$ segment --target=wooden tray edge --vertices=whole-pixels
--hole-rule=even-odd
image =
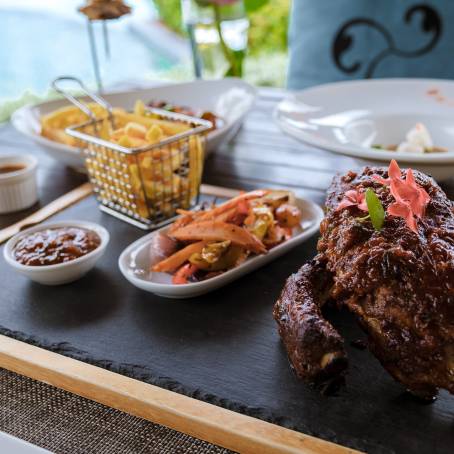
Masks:
[[[331,454],[359,453],[354,450],[225,409],[149,384],[33,346],[0,334],[0,367],[10,370],[128,413],[168,427],[206,441],[241,453],[262,454],[278,453]]]

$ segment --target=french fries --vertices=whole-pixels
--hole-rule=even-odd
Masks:
[[[97,130],[97,136],[108,142],[130,149],[145,148],[151,145],[157,145],[154,149],[133,154],[125,154],[113,150],[101,156],[99,163],[97,152],[86,163],[88,170],[102,187],[99,192],[103,201],[120,204],[146,220],[158,213],[169,216],[174,214],[175,207],[188,208],[193,197],[197,195],[201,180],[203,165],[203,147],[200,137],[193,136],[164,145],[159,145],[164,140],[190,130],[192,126],[180,121],[164,120],[146,109],[144,102],[137,100],[132,113],[117,107],[112,109],[113,123],[109,121],[108,112],[100,106],[94,103],[86,104],[100,121]],[[49,139],[72,146],[87,146],[84,143],[66,134],[65,128],[86,122],[91,119],[76,107],[68,106],[57,110],[41,117],[41,134]],[[91,134],[96,131],[87,128],[86,133]]]
[[[102,130],[101,137],[106,140],[110,140],[128,148],[134,148],[157,143],[166,138],[188,131],[191,127],[185,123],[165,120],[157,118],[148,112],[143,102],[139,99],[135,104],[133,112],[128,112],[122,108],[113,108],[114,123],[117,129],[112,130],[108,121],[102,122]],[[68,127],[83,123],[89,120],[89,117],[75,106],[66,106],[43,116],[41,120],[41,135],[55,141],[72,146],[80,146],[79,141],[66,134],[64,130]],[[95,103],[88,103],[87,107],[94,112],[96,119],[107,118],[107,111]]]
[[[41,118],[41,135],[51,140],[71,146],[81,146],[80,142],[76,139],[66,134],[65,129],[70,126],[83,123],[89,120],[89,117],[81,111],[76,106],[67,106],[56,110],[46,115]],[[93,112],[97,118],[101,118],[107,114],[102,107],[94,103],[86,104]]]
[[[118,124],[125,125],[128,123],[133,123],[141,125],[147,129],[147,130],[154,126],[158,126],[166,137],[170,137],[189,130],[190,126],[184,123],[178,122],[174,122],[167,120],[158,119],[151,116],[143,116],[128,112],[120,108],[114,108],[113,110],[114,118]]]

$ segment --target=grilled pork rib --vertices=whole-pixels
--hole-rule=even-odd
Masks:
[[[403,219],[387,215],[384,225],[380,231],[375,231],[370,221],[360,219],[365,214],[355,206],[336,210],[346,191],[354,189],[362,192],[371,187],[386,209],[394,200],[387,186],[377,182],[371,175],[389,176],[384,168],[365,168],[361,174],[351,173],[334,179],[326,200],[327,214],[321,225],[321,237],[318,243],[318,254],[312,262],[306,264],[295,274],[289,277],[274,310],[274,315],[279,327],[279,332],[296,373],[301,378],[312,381],[338,374],[346,367],[347,360],[341,337],[322,315],[321,308],[326,301],[333,300],[339,306],[345,306],[357,316],[360,324],[369,337],[369,347],[387,371],[413,393],[424,398],[434,397],[439,387],[454,393],[454,218],[453,205],[433,179],[419,172],[414,172],[417,183],[425,189],[430,197],[424,218],[418,221],[418,234],[409,229]]]

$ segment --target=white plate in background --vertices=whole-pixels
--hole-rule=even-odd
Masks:
[[[112,106],[132,109],[137,99],[142,99],[145,103],[154,100],[161,100],[198,110],[210,111],[220,116],[225,122],[222,127],[209,133],[207,137],[207,154],[217,148],[224,142],[228,141],[236,134],[246,115],[252,107],[256,97],[256,89],[240,79],[232,78],[218,80],[198,80],[193,82],[162,85],[150,88],[128,91],[110,92],[102,95]],[[40,117],[70,103],[66,100],[46,101],[33,106],[25,106],[17,110],[11,117],[12,123],[17,130],[30,138],[39,145],[52,157],[68,166],[74,167],[80,170],[83,166],[82,149],[56,142],[40,135],[41,128]]]
[[[401,79],[397,78],[351,81],[321,85],[291,94],[278,105],[275,111],[275,119],[282,129],[292,136],[310,145],[337,153],[353,157],[362,165],[371,163],[385,165],[394,158],[404,167],[411,167],[432,175],[437,179],[443,180],[453,175],[454,167],[454,81],[431,79]],[[374,144],[386,145],[397,144],[405,140],[405,134],[419,122],[424,123],[432,136],[435,146],[446,147],[447,152],[425,154],[385,151],[372,148]]]
[[[302,212],[303,216],[301,223],[302,230],[287,241],[271,249],[267,254],[254,256],[248,259],[242,264],[215,277],[199,282],[179,285],[171,284],[172,275],[165,273],[150,272],[151,263],[150,244],[153,236],[166,231],[168,226],[148,234],[128,246],[121,254],[118,262],[120,270],[126,279],[136,287],[163,297],[178,299],[195,297],[217,289],[260,267],[277,258],[314,235],[319,229],[319,225],[324,216],[323,210],[317,205],[312,202],[301,199],[295,199]]]

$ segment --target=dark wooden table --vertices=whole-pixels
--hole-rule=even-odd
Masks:
[[[232,143],[224,145],[207,159],[204,176],[204,183],[241,189],[249,189],[259,187],[272,187],[291,188],[299,195],[323,205],[326,190],[334,174],[356,168],[352,159],[306,146],[284,135],[272,121],[272,112],[282,93],[273,91],[264,91],[255,108],[248,117],[242,129]],[[9,124],[0,129],[0,154],[10,151],[32,152],[40,159],[39,176],[40,204],[45,204],[85,181],[84,176],[62,166],[48,158],[31,142],[14,131]],[[281,286],[286,274],[294,270],[302,259],[296,251],[283,262],[289,266],[289,270],[278,270],[278,265],[272,267],[272,271],[278,275],[279,282],[273,284],[273,292]],[[332,411],[337,421],[344,420],[347,425],[349,415],[336,415],[337,411],[329,403],[320,401],[314,408],[313,418],[323,420],[323,410]],[[4,227],[26,216],[28,212],[0,216],[0,227]],[[399,431],[398,409],[400,403],[396,400],[388,404],[387,409],[393,416],[393,424]],[[408,438],[396,442],[399,446],[412,445],[408,452],[416,452],[417,440]],[[304,253],[309,259],[315,252],[315,241],[310,241]],[[452,180],[443,186],[452,199],[454,192],[454,185]],[[367,437],[368,428],[357,427],[357,437]],[[336,434],[324,432],[321,437],[333,440],[339,439]],[[377,365],[373,365],[374,371],[382,377],[386,373]],[[373,452],[392,452],[392,449],[380,449],[375,443]],[[439,452],[448,452],[445,442],[440,441]],[[234,317],[225,303],[221,310],[225,311],[226,316]],[[260,277],[259,273],[253,278],[259,283],[265,284],[265,277]],[[447,426],[443,426],[445,440],[451,440]],[[423,415],[429,423],[433,423],[428,409]],[[355,371],[360,369],[362,359],[358,356]],[[164,320],[169,317],[163,315],[166,308],[162,307],[161,314]],[[318,402],[318,397],[312,394],[310,399]],[[183,332],[186,328],[182,320],[180,328]],[[362,409],[370,414],[376,409]],[[304,390],[298,383],[293,388]],[[359,379],[365,380],[366,376],[362,377],[355,372]],[[363,449],[368,444],[361,444],[359,448]],[[371,389],[370,393],[376,392],[378,388]],[[369,396],[369,403],[376,399]],[[36,296],[33,287],[30,294]],[[148,307],[143,306],[144,312],[148,311]],[[198,339],[191,338],[195,345]],[[42,322],[51,320],[43,317]],[[360,403],[362,396],[356,397]],[[28,211],[35,211],[37,206]],[[259,316],[260,310],[254,311]],[[347,400],[342,397],[340,402]],[[286,375],[289,368],[285,368]]]

